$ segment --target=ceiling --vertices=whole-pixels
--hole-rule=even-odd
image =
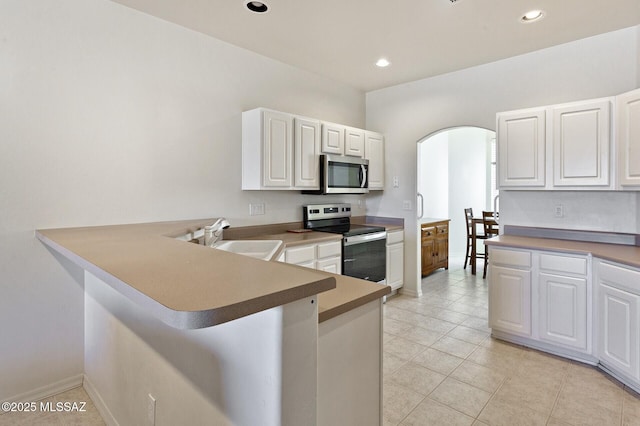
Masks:
[[[262,0],[270,7],[266,14],[256,14],[245,9],[245,0],[112,0],[119,3],[299,68],[314,72],[365,91],[369,91],[478,65],[587,37],[640,24],[640,0],[456,0],[305,0]],[[546,11],[544,18],[538,22],[523,24],[518,19],[532,8]],[[386,57],[392,64],[386,68],[378,68],[374,64],[379,57]]]

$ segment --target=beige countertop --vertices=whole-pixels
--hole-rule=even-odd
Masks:
[[[36,235],[45,244],[101,279],[131,299],[150,310],[164,322],[178,328],[200,328],[219,324],[318,293],[319,322],[327,320],[390,293],[389,287],[358,279],[277,262],[267,262],[175,239],[174,237],[196,231],[214,220],[199,220],[76,228],[37,230]],[[254,235],[244,235],[242,239],[277,239],[283,241],[285,247],[329,241],[340,241],[341,235],[318,232],[260,234],[257,226]]]
[[[588,255],[586,254],[591,254],[595,257],[606,260],[640,268],[640,247],[627,245],[576,241],[547,238],[540,238],[509,235],[502,235],[484,241],[486,245],[495,246],[501,246],[517,248],[565,252]]]
[[[278,262],[267,262],[171,238],[193,231],[212,223],[212,219],[185,221],[61,229],[39,230],[35,234],[45,244],[104,281],[134,301],[149,309],[162,321],[177,328],[201,328],[219,324],[336,288],[336,278],[330,274],[310,269],[298,268]]]

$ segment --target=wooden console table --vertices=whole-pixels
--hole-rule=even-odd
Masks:
[[[440,268],[448,269],[449,224],[450,219],[434,219],[425,221],[421,225],[421,266],[422,276],[425,276]]]

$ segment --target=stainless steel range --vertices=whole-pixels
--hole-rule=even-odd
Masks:
[[[342,274],[384,284],[386,276],[386,231],[384,227],[351,224],[351,204],[323,204],[321,205],[309,205],[303,206],[303,215],[304,227],[316,231],[342,234]]]

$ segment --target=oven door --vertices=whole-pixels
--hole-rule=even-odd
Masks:
[[[343,275],[350,276],[376,282],[380,282],[386,279],[386,232],[378,232],[374,233],[346,237],[343,240]]]

